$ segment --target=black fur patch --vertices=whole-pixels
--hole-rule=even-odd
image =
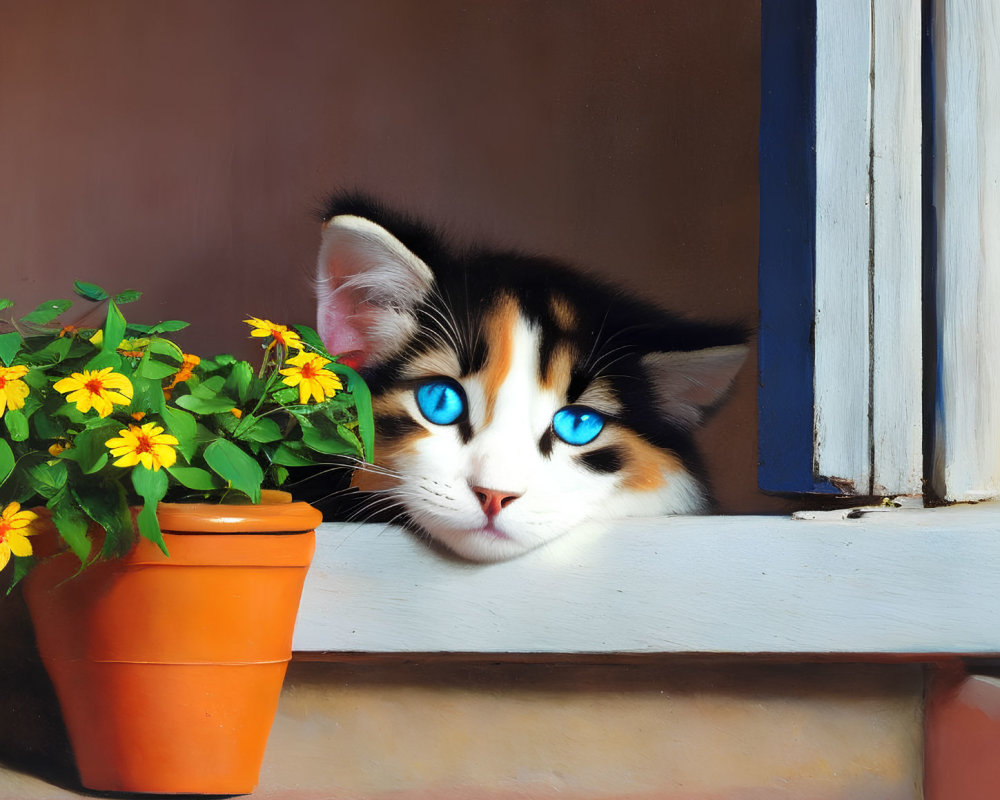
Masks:
[[[408,415],[404,414],[396,414],[392,415],[380,415],[378,422],[378,431],[384,437],[391,440],[400,439],[418,432],[424,430],[422,426]]]
[[[611,473],[620,471],[624,463],[624,458],[620,448],[613,446],[609,446],[585,453],[577,457],[578,461],[594,473]]]

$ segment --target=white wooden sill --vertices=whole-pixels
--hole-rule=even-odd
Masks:
[[[818,514],[814,519],[756,516],[659,518],[621,522],[603,536],[535,552],[514,561],[491,565],[469,565],[438,556],[408,532],[387,525],[324,524],[317,530],[317,552],[307,579],[292,648],[297,652],[446,653],[604,653],[989,655],[1000,653],[1000,504],[983,504],[933,509],[886,509],[844,519],[845,512]]]

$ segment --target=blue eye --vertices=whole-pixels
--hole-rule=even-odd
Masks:
[[[436,425],[450,425],[455,423],[463,416],[466,406],[466,400],[463,392],[459,385],[450,379],[434,379],[419,386],[416,391],[416,400],[420,410],[427,420]]]
[[[599,412],[584,406],[568,406],[561,409],[554,414],[552,421],[552,428],[556,435],[566,443],[578,446],[586,444],[594,440],[604,427],[604,418]]]

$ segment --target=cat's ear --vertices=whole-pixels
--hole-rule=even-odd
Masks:
[[[731,386],[750,349],[744,343],[692,351],[654,352],[642,356],[642,364],[651,383],[656,408],[663,416],[679,427],[690,430],[701,422],[706,412],[715,406],[725,395]]]
[[[357,367],[379,362],[394,354],[414,332],[418,324],[413,311],[434,285],[434,276],[428,266],[382,226],[362,217],[351,215],[334,216],[324,226],[317,271],[318,314],[317,330],[327,349],[347,364]]]

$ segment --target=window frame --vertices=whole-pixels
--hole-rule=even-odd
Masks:
[[[1000,14],[985,0],[960,4],[932,0],[774,0],[762,0],[760,432],[760,485],[764,490],[801,493],[917,494],[927,482],[946,500],[980,500],[1000,495],[1000,377],[989,368],[1000,333],[1000,234],[966,222],[1000,206],[1000,157],[987,147],[1000,131],[1000,58],[984,46],[1000,35]],[[475,566],[427,551],[424,541],[396,526],[343,523],[322,524],[292,646],[299,653],[573,653],[770,654],[784,657],[937,660],[944,656],[997,657],[1000,635],[992,613],[1000,584],[1000,502],[928,507],[917,497],[906,503],[835,512],[804,512],[791,516],[680,517],[621,521],[597,538],[570,536],[511,562]],[[849,79],[854,83],[841,110],[832,86]],[[844,293],[842,270],[859,283]],[[839,169],[850,152],[852,168]]]
[[[924,282],[934,260],[924,258],[923,207],[930,202],[923,181],[928,97],[922,93],[923,64],[931,49],[924,33],[928,20],[919,0],[855,0],[806,2],[765,0],[762,4],[762,88],[760,149],[761,219],[760,256],[760,486],[767,491],[880,495],[921,494],[924,469]]]

